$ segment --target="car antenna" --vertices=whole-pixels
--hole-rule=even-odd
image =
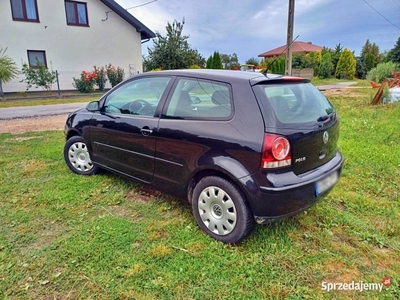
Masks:
[[[267,65],[266,69],[262,74],[268,78],[267,73],[269,69],[282,54],[294,43],[299,36],[298,34],[287,47],[286,45],[286,48],[277,56],[276,57],[271,63]]]

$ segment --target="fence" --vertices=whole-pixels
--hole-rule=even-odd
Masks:
[[[303,68],[301,69],[292,69],[292,76],[296,76],[306,78],[312,80],[314,75],[314,69],[312,68]]]
[[[76,90],[73,84],[73,78],[80,78],[80,73],[81,75],[82,70],[76,71],[72,71],[64,70],[58,71],[57,69],[57,77],[56,81],[52,86],[52,92],[63,91],[71,91]],[[2,83],[2,88],[4,93],[21,93],[27,91],[27,85],[25,82],[21,82],[26,78],[23,74],[21,74],[8,83]],[[43,89],[39,87],[39,89],[33,86],[28,90],[31,92],[43,91]],[[106,89],[111,88],[110,84],[107,80],[105,87]],[[126,76],[129,74],[125,74]]]

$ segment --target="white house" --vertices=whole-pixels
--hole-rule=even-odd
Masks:
[[[8,48],[6,54],[14,60],[21,69],[24,62],[34,67],[36,63],[36,58],[47,67],[58,71],[62,90],[73,90],[72,77],[79,78],[82,71],[92,71],[94,66],[104,66],[110,63],[116,67],[118,66],[124,69],[126,77],[142,71],[142,59],[141,44],[154,37],[154,33],[113,0],[82,0],[78,1],[64,0],[0,0],[0,48]],[[26,84],[18,82],[25,77],[21,75],[16,79],[3,85],[4,92],[12,92],[25,91]],[[29,90],[37,90],[33,88]]]

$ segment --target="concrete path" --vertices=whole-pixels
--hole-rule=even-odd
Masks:
[[[351,82],[343,82],[334,84],[322,85],[317,86],[317,87],[320,91],[324,91],[332,89],[338,89],[345,88],[349,86],[357,84],[357,82],[353,82],[355,81]]]
[[[81,103],[55,104],[51,105],[27,106],[22,107],[0,108],[0,120],[3,120],[19,118],[26,118],[42,116],[55,115],[67,114],[87,106],[87,103],[83,102]]]

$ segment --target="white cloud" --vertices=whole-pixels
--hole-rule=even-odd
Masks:
[[[190,35],[189,43],[207,57],[215,50],[225,53],[236,53],[242,61],[286,43],[288,0],[158,0],[158,1],[129,11],[138,19],[150,29],[165,34],[165,27],[167,22],[180,21],[185,17],[184,35]],[[375,12],[362,1],[334,0],[295,0],[295,16],[294,35],[301,35],[297,40],[313,42],[318,45],[333,47],[339,43],[358,53],[367,38],[379,45],[381,50],[392,48],[400,34],[400,30],[396,29]],[[374,7],[400,27],[399,14],[387,7],[381,5],[381,0],[368,0]],[[145,3],[151,0],[115,0],[122,6],[126,8]],[[143,49],[151,47],[151,43],[145,43]]]

